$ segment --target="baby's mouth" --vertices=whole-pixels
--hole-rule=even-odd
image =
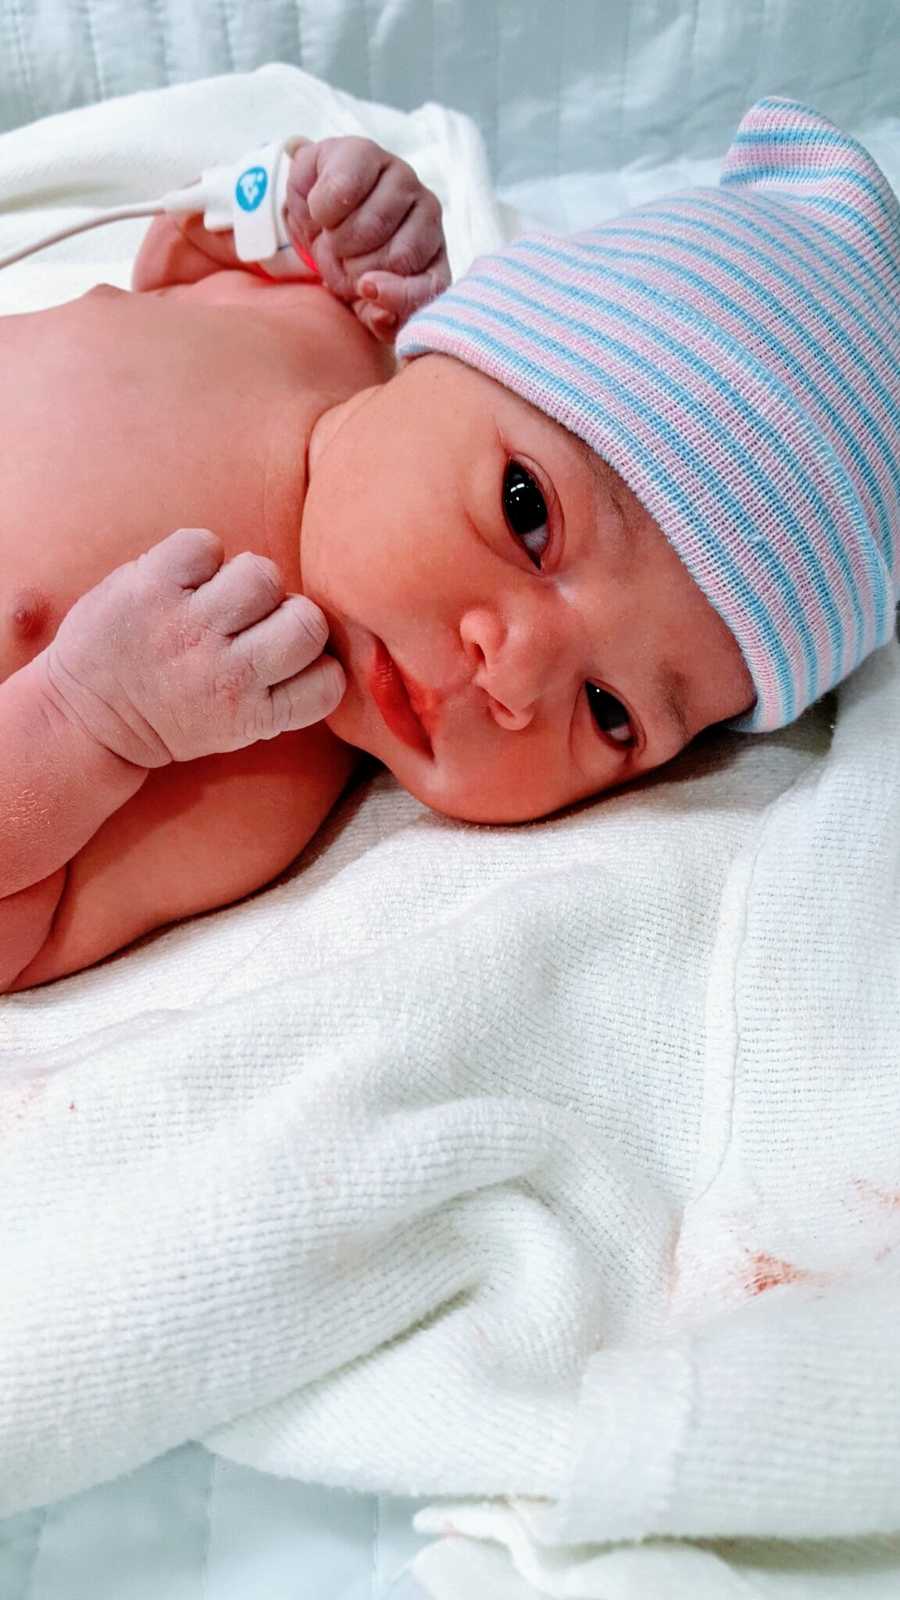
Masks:
[[[405,679],[383,642],[375,635],[373,658],[367,673],[367,682],[373,699],[390,731],[410,748],[433,760],[432,745],[418,710],[423,703],[424,692]]]

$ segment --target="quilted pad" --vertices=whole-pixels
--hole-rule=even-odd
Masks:
[[[424,1591],[403,1568],[414,1552],[428,1542],[412,1530],[411,1513],[420,1502],[375,1495],[357,1495],[262,1474],[210,1455],[201,1445],[186,1445],[111,1483],[0,1522],[0,1594],[3,1600],[263,1600],[419,1600]]]

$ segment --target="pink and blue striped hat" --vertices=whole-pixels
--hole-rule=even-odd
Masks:
[[[893,634],[900,579],[900,206],[885,177],[864,148],[811,109],[793,101],[768,97],[755,104],[739,125],[718,188],[690,188],[567,238],[536,232],[477,262],[459,282],[410,319],[396,343],[400,357],[443,351],[492,376],[582,438],[624,478],[657,523],[741,647],[758,694],[753,709],[730,726],[755,732],[787,725]]]

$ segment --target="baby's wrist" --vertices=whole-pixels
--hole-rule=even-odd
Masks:
[[[34,678],[35,709],[39,712],[56,748],[65,752],[66,760],[86,777],[101,784],[103,788],[113,787],[130,793],[136,790],[153,767],[166,764],[168,760],[155,760],[153,755],[98,695],[78,682],[53,659],[52,643],[28,664]]]

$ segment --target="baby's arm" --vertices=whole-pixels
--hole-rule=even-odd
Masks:
[[[0,918],[0,993],[28,964],[47,938],[65,882],[65,866],[106,820],[141,788],[149,769],[117,756],[78,722],[66,716],[46,690],[44,652],[0,684]]]
[[[285,209],[288,229],[300,255],[312,261],[322,283],[349,306],[374,336],[389,344],[410,314],[447,287],[450,278],[438,200],[422,185],[411,167],[369,140],[350,136],[303,143],[292,156]],[[239,262],[231,235],[208,233],[199,214],[186,219],[156,218],[148,231],[133,269],[132,288],[141,292],[199,280],[218,270],[244,268],[265,277],[264,269]]]
[[[148,292],[180,284],[192,284],[220,270],[248,268],[237,257],[232,235],[228,233],[212,233],[206,230],[201,215],[181,219],[165,214],[155,217],[144,237],[132,270],[132,289],[137,292]]]
[[[322,656],[328,626],[319,608],[301,595],[285,595],[276,563],[246,551],[224,563],[222,541],[206,529],[180,529],[85,593],[66,614],[48,647],[0,687],[0,993],[27,967],[46,939],[65,881],[64,867],[108,818],[139,790],[149,770],[215,753],[226,753],[315,723],[334,710],[346,686],[339,662]]]

